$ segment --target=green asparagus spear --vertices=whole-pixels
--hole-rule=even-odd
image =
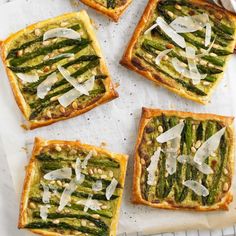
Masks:
[[[157,56],[157,54],[155,50],[161,51],[165,50],[165,46],[155,42],[151,40],[145,39],[142,45],[142,48],[148,52],[155,56]],[[209,74],[215,74],[223,72],[222,70],[214,67],[208,67],[200,65],[197,65],[198,68],[201,72]],[[225,62],[218,58],[216,60],[215,58],[210,56],[211,57],[207,57],[206,60],[215,65],[217,64],[217,65],[221,64],[219,65],[223,66]],[[184,57],[172,50],[168,55],[172,57],[176,57],[177,58],[181,61],[187,63],[187,58]],[[214,60],[211,59],[214,58]]]
[[[93,158],[89,159],[88,164],[94,165],[97,166],[101,165],[105,167],[118,168],[120,167],[120,164],[117,162],[111,159],[107,158],[105,159],[101,157],[102,158]],[[79,156],[71,157],[67,159],[64,157],[58,157],[54,158],[54,157],[48,154],[43,153],[38,155],[37,154],[36,158],[41,161],[53,162],[55,161],[59,162],[76,161],[76,160],[78,157]],[[82,157],[80,157],[80,160],[82,161],[85,159]]]
[[[58,169],[63,168],[63,165],[59,163],[58,164],[54,163],[49,162],[51,163],[45,163],[41,164],[40,170],[45,174],[51,171]],[[94,181],[101,180],[101,178],[95,176],[91,176],[87,174],[83,171],[82,170],[82,174],[85,175],[85,179],[89,181]],[[104,185],[109,185],[111,182],[111,180],[107,179],[102,179],[103,186]],[[117,188],[120,188],[121,187],[119,183],[118,182]],[[73,175],[75,175],[75,171],[73,169]]]
[[[37,89],[37,86],[41,83],[50,75],[55,72],[58,72],[58,69],[55,70],[45,75],[41,76],[37,82],[29,83],[26,84],[22,89],[22,91],[32,94],[36,93]],[[95,55],[83,55],[74,60],[63,65],[61,66],[65,68],[65,69],[72,65],[81,63],[89,61],[95,61],[99,59],[99,57]],[[99,77],[100,79],[100,76]]]
[[[50,99],[52,97],[57,96],[61,94],[61,95],[74,88],[71,86],[69,86],[52,94],[50,98],[49,96],[46,100],[43,100],[41,104],[40,104],[35,108],[33,110],[31,114],[29,119],[32,120],[36,118],[43,110],[44,109],[48,107],[53,105],[57,105],[59,104],[58,100],[56,101],[51,102]],[[100,88],[102,89],[95,89],[89,92],[89,96],[91,97],[95,97],[105,92],[104,88]],[[85,96],[86,95],[82,95],[81,98]]]
[[[41,36],[35,39],[22,44],[22,45],[16,48],[10,50],[7,56],[7,59],[14,57],[15,57],[18,51],[25,49],[32,45],[36,43],[44,41],[43,40],[43,36]],[[74,30],[78,30],[80,29],[80,25],[78,24],[75,25],[68,28],[70,28]]]
[[[217,33],[225,34],[231,36],[234,34],[234,30],[233,28],[226,25],[219,20],[212,14],[208,14],[210,19],[214,24],[213,29],[214,32],[219,32]],[[194,10],[199,14],[206,13],[206,9],[203,9],[199,7],[198,6],[188,2],[189,1],[183,1],[175,0],[177,1],[166,0],[168,1],[163,1],[161,5],[160,3],[158,6],[158,8],[164,8],[164,6],[169,5],[180,4],[178,5],[184,6],[189,8],[189,10]]]
[[[214,177],[212,185],[210,188],[209,194],[207,198],[207,204],[210,205],[214,204],[216,200],[219,189],[219,184],[222,177],[223,169],[227,160],[226,153],[227,155],[227,144],[225,134],[221,139],[219,148],[220,160],[220,164],[218,168]]]
[[[112,212],[105,210],[99,210],[95,211],[95,210],[88,209],[87,213],[88,212],[90,214],[97,214],[106,218],[112,218]],[[66,206],[66,208],[76,210],[82,211],[84,210],[84,206],[83,205],[73,204],[71,202],[70,206]],[[30,197],[29,200],[31,202],[40,203],[38,204],[43,204],[42,199],[41,197]],[[57,206],[59,206],[59,203],[54,201],[50,200],[50,205]]]
[[[182,33],[181,35],[183,36],[186,41],[187,42],[191,44],[199,49],[206,49],[207,51],[207,47],[202,43],[196,40],[189,36],[192,34]],[[169,42],[170,42],[176,46],[176,47],[180,48],[178,44],[174,41],[167,35],[163,32],[159,26],[158,26],[152,30],[152,34],[153,36],[158,35]],[[212,52],[218,55],[219,56],[225,56],[229,55],[233,53],[233,51],[229,51],[224,49],[211,48],[211,52]]]
[[[207,140],[209,138],[215,133],[216,129],[216,123],[212,121],[209,121],[207,124],[205,134],[205,139]],[[204,174],[202,178],[202,185],[206,187],[207,188],[208,188],[207,179],[207,175]],[[203,205],[206,205],[207,203],[207,197],[202,197],[202,201]],[[206,164],[209,164],[209,159],[208,157],[205,161]]]
[[[159,199],[163,199],[165,194],[166,184],[165,176],[166,166],[166,157],[162,152],[160,155],[160,159],[158,164],[159,170],[158,180],[157,185],[156,194]],[[168,130],[169,128],[169,120],[163,113],[161,117],[162,121],[162,125],[163,129],[164,132]]]
[[[10,65],[15,67],[20,65],[36,57],[41,55],[45,55],[53,51],[54,50],[59,49],[64,47],[73,46],[79,46],[84,47],[84,45],[86,45],[91,42],[90,40],[82,38],[81,40],[68,39],[54,44],[52,45],[43,47],[36,50],[35,51],[24,54],[23,56],[18,58],[14,58],[10,60]]]
[[[56,224],[51,221],[37,221],[39,222],[34,222],[28,223],[25,227],[25,228],[34,229],[49,229],[53,228],[65,230],[74,230],[93,235],[109,236],[108,235],[107,231],[101,230],[96,230],[98,229],[82,226],[75,226],[64,222],[60,222],[57,224]]]
[[[192,135],[193,137],[192,130],[192,123],[190,119],[186,119],[186,122],[185,127],[186,127],[184,135],[184,142],[186,146],[186,154],[189,155],[190,155],[191,151],[192,141]],[[184,201],[188,194],[189,190],[186,186],[184,186],[182,191],[178,200],[180,202]],[[185,180],[189,180],[191,177],[192,166],[190,164],[186,163]]]
[[[84,214],[79,214],[61,213],[48,213],[47,218],[48,219],[53,219],[68,218],[83,219],[87,220],[91,222],[98,227],[103,229],[104,230],[108,230],[108,227],[102,220],[93,218],[92,216]],[[34,218],[40,218],[40,212],[36,211],[32,214]]]
[[[176,177],[176,171],[174,174],[170,175],[168,175],[167,180],[164,196],[165,199],[169,194],[171,192],[172,188],[174,185]],[[170,117],[169,122],[169,128],[171,128],[178,124],[178,119],[175,117]]]
[[[19,67],[11,67],[10,65],[9,69],[16,73],[27,73],[33,70],[37,70],[42,68],[46,66],[50,66],[68,57],[66,56],[68,55],[63,55],[63,54],[59,57],[50,59],[42,62],[38,64],[33,66]],[[89,44],[90,43],[79,46],[76,46],[69,50],[64,52],[65,53],[73,53],[75,54],[83,49],[89,45]]]
[[[175,15],[179,17],[188,16],[190,15],[182,8],[181,10],[175,8],[173,2],[172,5],[158,5],[158,11],[161,12],[167,22],[171,23],[171,21],[175,19],[175,17],[171,17],[169,13],[168,15],[168,12],[171,12]],[[212,28],[215,33],[213,33],[211,34],[212,38],[215,38],[215,43],[216,43],[224,47],[228,46],[229,42],[233,40],[233,37],[228,34],[225,34],[218,26],[217,28],[218,23],[215,27],[214,24],[215,24],[213,19],[212,17],[213,22],[213,26]],[[205,32],[201,30],[197,30],[199,31],[192,32],[191,34],[197,37],[199,37],[203,39],[205,39]]]
[[[169,74],[164,70],[160,68],[160,67],[146,59],[146,58],[142,57],[144,56],[138,53],[136,53],[136,57],[137,56],[143,60],[145,61],[145,63],[149,64],[151,66],[155,69],[156,69],[165,75],[166,75],[170,78],[174,80],[178,83],[182,85],[184,87],[189,91],[198,95],[202,96],[206,96],[207,94],[205,92],[189,83],[185,82],[185,81],[180,79],[176,77],[174,77]]]

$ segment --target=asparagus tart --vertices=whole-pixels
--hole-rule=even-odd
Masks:
[[[41,235],[56,235],[54,236],[68,235],[115,236],[124,183],[127,160],[127,155],[115,154],[100,148],[83,144],[77,141],[46,141],[36,137],[33,153],[26,171],[26,176],[22,196],[20,209],[19,228],[24,228]]]
[[[132,1],[133,0],[80,0],[80,1],[96,10],[97,11],[107,16],[112,19],[112,20],[117,22],[122,14]]]
[[[31,129],[51,124],[57,121],[76,116],[89,110],[118,96],[113,87],[111,80],[89,18],[85,10],[77,13],[70,13],[32,25],[12,35],[3,42],[1,46],[2,52],[2,57],[16,101],[27,121],[26,128]]]
[[[218,83],[223,76],[227,62],[230,56],[234,51],[236,40],[236,18],[233,14],[203,0],[150,0],[135,31],[121,62],[125,66],[137,72],[152,81],[186,98],[200,103],[205,104],[209,101],[212,93]]]
[[[133,199],[134,203],[143,204],[158,208],[171,209],[184,209],[200,211],[223,210],[227,210],[229,205],[233,198],[230,192],[234,167],[233,163],[234,149],[233,118],[210,114],[199,114],[176,111],[166,111],[154,109],[143,108],[135,154],[135,160],[133,190]]]

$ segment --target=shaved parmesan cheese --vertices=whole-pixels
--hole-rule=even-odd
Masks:
[[[180,143],[180,137],[173,139],[168,142],[167,141],[167,146],[164,151],[165,153],[169,153],[174,154],[178,152]]]
[[[83,174],[81,174],[79,180],[76,179],[77,186],[78,185],[83,183],[85,179],[85,175]]]
[[[81,92],[76,90],[77,89],[73,89],[69,91],[58,98],[59,103],[64,107],[67,107],[69,105],[76,99],[83,95]],[[92,78],[84,82],[83,86],[88,90],[86,91],[91,91],[93,89],[95,80],[94,75]]]
[[[57,82],[57,75],[55,71],[54,73],[50,75],[41,83],[39,85],[37,88],[37,96],[42,99],[44,98],[51,89],[52,85]]]
[[[178,137],[176,138],[171,140],[167,142],[167,144],[168,148],[165,150],[166,156],[166,169],[168,173],[169,174],[171,175],[175,173],[176,171],[177,163],[176,159],[178,155],[178,151],[180,143],[180,138]]]
[[[177,152],[179,148],[175,148],[177,149],[171,147],[169,148],[167,148],[163,151],[166,153],[173,153]]]
[[[211,167],[205,163],[202,163],[202,165],[200,165],[196,163],[195,164],[195,165],[200,172],[202,172],[202,173],[207,175],[212,174],[214,173]]]
[[[48,214],[48,210],[50,207],[50,205],[42,205],[44,206],[40,206],[40,216],[43,221],[46,221],[47,219]]]
[[[75,166],[76,180],[79,181],[81,177],[81,163],[80,158],[77,158],[76,161]]]
[[[81,93],[75,89],[71,89],[73,90],[70,90],[58,98],[59,103],[64,107],[66,107],[70,105],[75,99],[79,98],[82,94],[83,93]]]
[[[158,17],[156,21],[156,22],[161,29],[177,44],[182,48],[185,48],[186,47],[186,43],[184,38],[175,31],[167,24],[163,18],[159,17]]]
[[[43,203],[49,203],[51,195],[51,192],[49,191],[49,187],[44,184],[42,184],[43,188],[43,198],[42,199]]]
[[[190,180],[188,180],[184,182],[183,185],[189,188],[193,191],[199,196],[203,196],[205,197],[209,195],[209,193],[208,189],[203,186],[203,185],[196,181]]]
[[[75,168],[76,180],[77,184],[79,184],[83,183],[83,182],[85,178],[85,177],[81,172],[81,163],[80,158],[78,158],[76,159]]]
[[[176,171],[177,164],[176,161],[177,154],[176,156],[170,155],[172,154],[167,154],[166,161],[166,169],[168,173],[169,174],[171,175],[175,173]]]
[[[84,84],[80,85],[85,87],[85,88],[88,92],[92,90],[94,86],[95,80],[95,76],[92,76],[91,78],[84,82]]]
[[[194,23],[191,17],[186,16],[184,17],[178,17],[170,23],[170,26],[178,33],[184,33],[193,32],[199,30],[199,25],[194,24]]]
[[[181,134],[185,124],[183,123],[185,122],[180,122],[179,124],[175,126],[158,136],[156,139],[158,143],[164,143],[170,140],[177,138],[179,138]]]
[[[144,34],[149,34],[147,33],[151,32],[151,30],[152,30],[158,26],[158,24],[156,23],[153,25],[144,32]]]
[[[23,83],[30,83],[37,82],[39,80],[39,76],[37,74],[33,74],[35,75],[30,74],[16,73],[17,77],[21,80],[22,80]]]
[[[183,66],[183,63],[176,58],[172,58],[172,64],[175,70],[183,76],[187,78],[193,79],[192,78],[190,71],[187,69],[185,68],[187,67]],[[203,79],[207,76],[204,74],[202,76],[201,74],[201,79]]]
[[[63,169],[58,169],[50,172],[44,175],[44,179],[49,180],[65,179],[71,179],[72,173],[72,172],[71,168],[61,168]]]
[[[70,76],[70,75],[69,71],[62,67],[63,66],[58,65],[57,67],[59,71],[66,80],[78,91],[82,94],[89,95],[88,91],[84,85],[79,83],[80,82],[76,79]]]
[[[101,191],[103,187],[102,182],[101,180],[97,180],[92,186],[92,190],[96,192]]]
[[[205,26],[208,21],[209,23],[209,18],[207,14],[201,14],[199,15],[179,17],[178,17],[170,23],[170,27],[171,27],[178,33],[187,33],[194,32],[201,29]]]
[[[170,148],[172,149],[169,149],[175,151],[173,152],[178,152],[180,145],[180,141],[181,137],[179,137],[181,136],[177,137],[174,139],[170,140]],[[179,122],[182,123],[184,122]],[[181,132],[182,134],[182,131]]]
[[[89,194],[88,198],[85,203],[84,206],[85,204],[84,211],[85,212],[87,212],[91,205],[92,196],[94,195],[90,194]]]
[[[114,193],[118,184],[118,181],[114,178],[113,178],[110,184],[106,189],[106,194],[105,192],[106,198],[107,200],[111,200],[110,199]]]
[[[203,14],[199,14],[197,15],[191,16],[194,22],[200,24],[201,27],[205,27],[208,22],[210,22],[210,20],[208,14],[204,13]]]
[[[75,191],[77,187],[76,180],[74,179],[72,179],[67,187],[66,186],[61,196],[59,205],[58,210],[58,211],[62,211],[66,205],[70,202],[71,198],[71,194]]]
[[[176,58],[172,58],[172,64],[175,70],[179,73],[185,77],[190,78],[190,73],[188,69],[187,70],[185,66],[183,66],[183,63]]]
[[[211,50],[214,45],[216,37],[215,39],[214,37],[214,39],[209,47],[206,51],[207,54],[209,54]]]
[[[208,46],[210,44],[211,40],[211,25],[212,24],[208,23],[206,25],[206,31],[205,42],[205,46]]]
[[[155,173],[157,169],[158,162],[160,157],[161,149],[159,146],[151,158],[151,160],[150,164],[147,169],[148,175],[147,184],[153,186],[151,185],[155,185]]]
[[[223,7],[232,12],[235,13],[236,9],[236,4],[234,0],[223,1],[223,0],[221,2],[223,6]]]
[[[200,74],[197,67],[195,60],[195,49],[192,47],[186,47],[186,55],[188,62],[189,69],[190,73],[190,78],[191,78],[194,85],[199,84],[201,80],[202,79],[206,77],[207,75],[208,74],[202,75]]]
[[[190,159],[191,160],[189,155],[179,155],[177,159],[178,161],[179,162],[183,164],[190,163]]]
[[[221,137],[224,135],[226,128],[222,128],[221,130],[217,132],[213,135],[207,140],[201,146],[197,151],[195,154],[194,159],[194,160],[197,164],[202,165],[207,157],[211,155],[218,147],[220,143]]]
[[[196,52],[194,48],[190,46],[187,46],[186,49],[186,56],[188,59],[192,59],[193,61],[195,58],[195,52]]]
[[[180,137],[178,137],[169,141],[167,147],[164,152],[167,153],[177,153],[179,149],[180,141]]]
[[[89,193],[88,199],[84,200],[80,200],[76,202],[76,203],[80,205],[84,205],[85,206],[84,208],[84,212],[87,212],[89,208],[90,209],[95,211],[100,210],[101,210],[101,207],[99,206],[103,205],[98,201],[96,200],[92,200],[92,196],[94,195],[90,194]]]
[[[164,56],[166,55],[171,51],[173,50],[171,49],[167,49],[159,53],[157,57],[155,59],[155,64],[158,65],[159,65]]]
[[[86,168],[89,160],[92,156],[93,155],[93,151],[90,151],[86,157],[85,158],[81,165],[81,168],[84,169]]]
[[[48,31],[44,33],[43,38],[44,41],[48,39],[55,38],[61,38],[76,39],[80,39],[81,37],[81,35],[79,33],[74,30],[66,28],[57,28],[49,30]]]
[[[74,57],[75,54],[73,53],[63,53],[61,54],[60,54],[51,58],[51,60],[62,58],[67,58]]]
[[[209,54],[211,50],[214,45],[215,41],[216,38],[215,38],[207,50],[205,50],[205,52],[197,55],[196,57],[200,58],[204,56]]]
[[[213,173],[213,171],[211,167],[205,163],[202,163],[202,165],[200,165],[195,162],[194,163],[193,157],[192,157],[188,155],[179,155],[177,159],[180,163],[185,164],[187,163],[195,167],[201,172],[204,174],[208,175]]]

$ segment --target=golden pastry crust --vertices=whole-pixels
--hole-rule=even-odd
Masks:
[[[99,147],[93,146],[87,144],[83,144],[79,141],[73,141],[51,140],[45,140],[36,136],[34,146],[30,160],[28,166],[27,165],[23,189],[21,198],[19,215],[18,228],[21,229],[27,224],[27,212],[28,200],[30,188],[35,172],[35,165],[36,157],[40,152],[43,147],[50,145],[57,145],[55,144],[64,145],[69,145],[73,147],[77,147],[82,148],[89,151],[94,150],[100,153],[107,155],[111,158],[119,162],[120,166],[120,177],[119,182],[121,186],[119,190],[120,197],[117,203],[117,211],[113,216],[110,228],[110,236],[115,236],[118,222],[119,218],[119,212],[121,204],[124,185],[125,183],[125,177],[127,165],[128,157],[127,155],[113,153]],[[36,229],[30,229],[30,231],[41,235],[56,236],[63,236],[63,234],[58,233],[54,232],[50,232],[46,230]]]
[[[142,198],[140,186],[141,167],[139,151],[138,151],[142,138],[145,127],[149,120],[155,116],[163,114],[167,116],[174,116],[180,118],[185,118],[190,117],[199,121],[212,120],[220,122],[227,127],[229,147],[230,147],[228,156],[230,161],[229,165],[231,169],[230,175],[231,181],[233,176],[234,166],[234,157],[235,143],[234,128],[233,123],[234,117],[229,117],[212,114],[206,114],[187,112],[168,110],[153,109],[147,108],[142,108],[142,114],[139,127],[137,140],[135,148],[134,163],[133,188],[133,192],[132,199],[133,203],[142,204],[147,205],[151,207],[165,209],[176,210],[180,209],[184,210],[205,211],[224,210],[228,210],[228,205],[232,202],[233,198],[232,192],[228,191],[225,195],[221,200],[221,201],[211,206],[201,206],[201,205],[193,207],[191,206],[186,206],[182,207],[166,201],[159,203],[153,203],[146,200]]]
[[[96,38],[95,33],[91,24],[91,21],[85,10],[75,13],[69,13],[50,19],[31,25],[26,28],[15,33],[11,35],[5,40],[0,44],[1,54],[2,59],[4,64],[14,96],[18,106],[26,119],[28,121],[26,125],[23,125],[24,128],[29,129],[34,129],[39,127],[46,126],[59,121],[68,119],[82,114],[100,105],[119,97],[118,93],[116,92],[110,76],[103,56],[98,42]],[[8,49],[12,41],[16,39],[26,32],[30,32],[47,25],[56,21],[61,22],[71,17],[75,17],[82,21],[86,26],[86,30],[92,42],[91,44],[94,49],[96,53],[100,58],[100,71],[108,76],[104,81],[104,85],[106,89],[105,94],[96,101],[91,103],[87,106],[81,109],[75,110],[71,112],[69,116],[60,117],[56,119],[52,118],[47,120],[43,120],[37,121],[38,120],[29,121],[30,109],[23,96],[18,85],[17,78],[15,74],[7,67],[6,61]]]
[[[183,97],[202,104],[206,104],[208,103],[215,88],[222,79],[218,79],[208,94],[203,98],[193,94],[189,94],[174,81],[167,80],[164,76],[157,72],[155,74],[145,68],[139,60],[133,59],[132,54],[136,44],[139,38],[140,34],[142,34],[146,25],[153,13],[156,8],[155,6],[161,1],[159,0],[149,0],[149,1],[137,26],[125,51],[121,60],[120,59],[120,64],[134,71],[155,83],[155,84],[160,85],[169,90]],[[217,11],[226,13],[235,24],[236,26],[236,15],[221,8],[204,0],[192,0],[189,2],[200,4],[204,8],[205,6],[209,6],[213,9]],[[234,36],[234,42],[235,40],[234,46],[236,43],[236,32]],[[225,68],[227,63],[225,63],[224,70]]]
[[[87,5],[92,8],[98,12],[103,14],[107,16],[111,19],[116,22],[118,22],[119,19],[129,5],[131,4],[132,0],[125,0],[125,3],[121,6],[117,7],[114,9],[109,9],[96,2],[93,0],[79,0],[83,3]]]

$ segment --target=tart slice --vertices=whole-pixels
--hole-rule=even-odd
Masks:
[[[99,105],[117,97],[118,95],[114,89],[111,80],[92,27],[89,17],[85,11],[75,13],[70,13],[32,25],[12,35],[1,44],[2,53],[2,57],[16,101],[27,121],[26,128],[32,129],[76,116],[81,114]]]
[[[117,22],[122,14],[132,1],[133,0],[80,0],[80,1],[99,12],[107,16],[112,19],[112,20]]]
[[[152,207],[167,209],[178,209],[202,211],[220,210],[227,210],[233,198],[231,191],[232,180],[234,167],[234,147],[233,118],[210,114],[198,114],[185,112],[143,108],[136,147],[135,156],[133,191],[133,202],[135,203],[148,205]]]
[[[127,48],[121,61],[122,64],[130,69],[135,71],[152,81],[186,98],[200,103],[205,104],[209,101],[213,91],[223,76],[227,62],[230,56],[234,51],[236,40],[236,18],[233,14],[203,0],[149,0],[148,4]]]
[[[127,160],[128,156],[124,155],[112,153],[100,148],[83,144],[77,141],[46,141],[36,137],[33,153],[26,171],[26,175],[20,208],[19,228],[24,228],[41,235],[82,235],[115,236],[124,184]]]

